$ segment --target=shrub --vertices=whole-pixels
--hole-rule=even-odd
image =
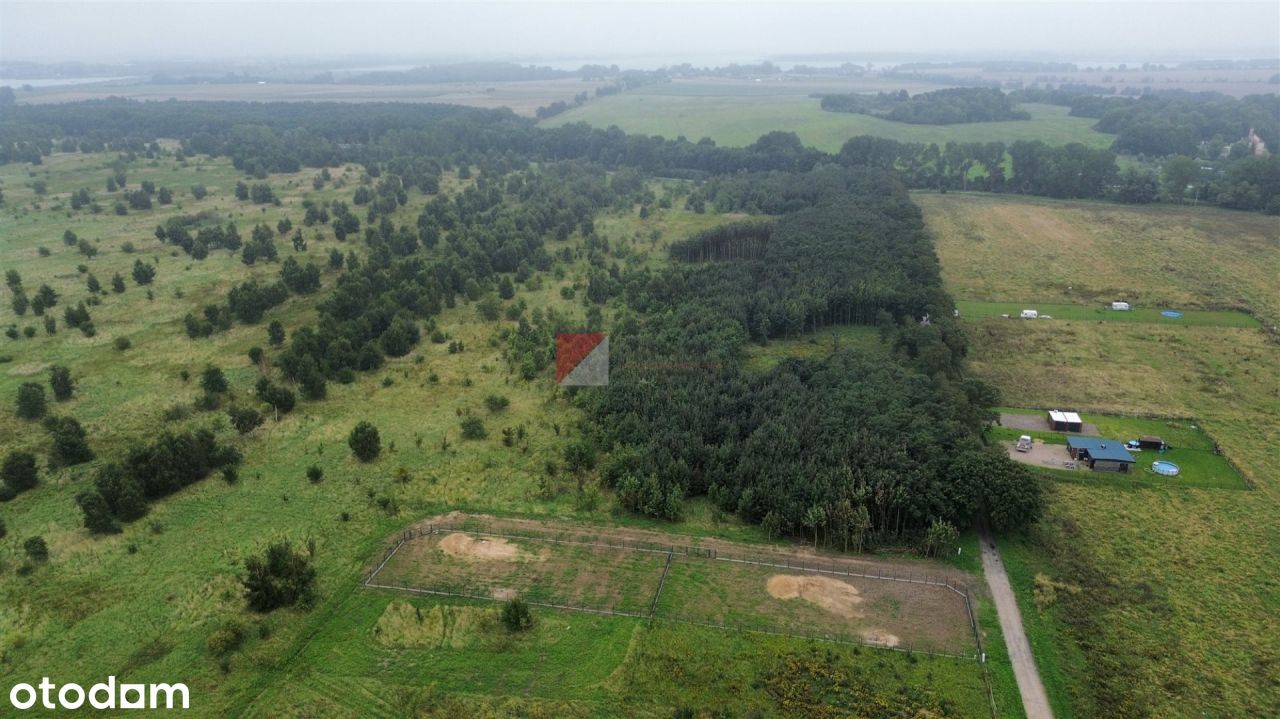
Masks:
[[[511,632],[522,632],[532,628],[533,621],[528,605],[516,596],[505,603],[501,611],[501,623]]]
[[[460,421],[463,439],[476,440],[487,438],[487,431],[482,420],[477,417],[469,416]]]
[[[33,562],[46,562],[49,557],[49,553],[47,545],[44,539],[40,536],[35,536],[24,541],[23,546],[26,556]]]
[[[110,507],[99,491],[95,490],[78,494],[75,499],[83,514],[83,524],[92,534],[112,534],[121,532],[120,526],[113,515]]]
[[[51,434],[53,442],[50,454],[50,466],[69,466],[86,462],[92,460],[95,455],[86,442],[86,432],[75,418],[50,416],[43,421],[44,428]]]
[[[68,368],[60,365],[55,365],[50,368],[50,383],[54,396],[57,401],[65,401],[71,398],[74,390],[74,381]]]
[[[228,383],[221,369],[215,366],[209,365],[203,370],[200,382],[201,387],[206,393],[213,394],[225,393],[228,389]]]
[[[117,350],[122,351],[130,349],[132,345],[130,339],[122,336],[123,337],[117,337],[114,341],[114,345]]]
[[[486,407],[492,412],[498,412],[506,409],[510,403],[508,397],[492,394],[486,397],[485,402]]]
[[[243,629],[237,622],[227,621],[218,627],[209,637],[207,641],[207,647],[210,653],[216,656],[223,656],[239,648],[243,640]]]
[[[16,403],[16,413],[19,418],[33,420],[42,418],[46,412],[46,401],[43,387],[37,383],[25,382],[19,388]]]
[[[308,553],[295,549],[288,543],[281,541],[271,543],[262,555],[246,559],[247,574],[243,581],[247,603],[250,609],[262,613],[269,612],[277,608],[309,601],[313,593],[316,573],[311,564],[311,558]]]
[[[7,529],[2,518],[0,518],[0,539],[4,539],[7,535]]]
[[[247,434],[262,424],[264,420],[262,414],[255,409],[251,408],[243,408],[233,407],[228,409],[228,414],[234,428],[241,434]]]
[[[349,437],[348,443],[354,455],[362,462],[370,462],[379,455],[381,448],[378,430],[370,423],[366,421],[361,421],[353,429]]]
[[[154,266],[145,263],[140,259],[135,261],[132,271],[132,275],[136,283],[140,285],[145,285],[149,284],[153,281],[156,271]]]
[[[270,405],[279,413],[286,414],[292,410],[297,402],[293,391],[285,387],[273,384],[269,379],[264,377],[259,379],[255,389],[258,399]]]
[[[309,481],[314,484],[319,483],[323,478],[324,471],[317,465],[312,464],[306,471],[306,474]]]
[[[7,454],[0,470],[0,479],[16,494],[32,488],[38,483],[38,473],[35,456],[31,452],[19,451],[12,451]]]

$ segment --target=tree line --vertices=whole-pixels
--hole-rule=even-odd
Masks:
[[[821,96],[820,106],[825,111],[864,114],[892,121],[913,124],[945,125],[963,123],[1027,120],[1032,119],[1028,112],[1016,109],[1015,103],[1000,89],[985,87],[962,87],[945,89],[909,95],[906,90],[872,95],[863,93],[831,94]]]

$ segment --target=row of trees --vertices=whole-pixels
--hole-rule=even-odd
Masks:
[[[192,432],[163,433],[149,444],[132,446],[121,463],[107,463],[96,472],[92,488],[78,494],[75,499],[84,514],[84,526],[94,533],[110,533],[119,531],[119,522],[131,522],[145,515],[148,503],[173,493],[207,476],[214,470],[236,466],[242,460],[239,451],[232,447],[220,444],[209,429],[199,429]]]
[[[911,96],[904,90],[893,93],[879,93],[875,95],[856,93],[821,96],[821,108],[826,111],[865,114],[903,123],[941,125],[965,123],[1019,120],[1030,120],[1030,113],[1016,109],[1015,103],[1000,89],[983,87],[963,87],[926,92]]]

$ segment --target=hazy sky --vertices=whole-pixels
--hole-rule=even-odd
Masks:
[[[1058,57],[1077,60],[1154,60],[1190,57],[1275,57],[1280,54],[1280,2],[981,2],[715,2],[598,0],[594,2],[310,2],[305,0],[277,2],[171,0],[167,2],[61,1],[21,2],[0,0],[0,60],[120,60],[330,57],[357,55],[416,58],[606,59],[645,56],[676,60],[756,59],[778,54],[846,52],[863,57],[896,52],[998,57]]]

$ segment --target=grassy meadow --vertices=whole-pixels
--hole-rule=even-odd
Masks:
[[[1216,208],[1162,205],[1141,207],[1098,202],[957,193],[942,194],[917,192],[912,199],[923,208],[935,235],[946,286],[958,300],[1006,304],[1036,302],[1104,307],[1114,300],[1130,301],[1139,315],[1144,308],[1190,310],[1249,310],[1269,325],[1280,324],[1280,298],[1276,278],[1280,276],[1280,228],[1275,217]],[[1181,321],[1189,325],[1196,315],[1189,313]]]
[[[1176,310],[1183,313],[1180,317],[1172,318],[1164,316],[1160,307],[1140,307],[1125,311],[1112,310],[1109,303],[1079,304],[1063,304],[1034,302],[1028,303],[1008,302],[983,302],[968,300],[960,300],[955,304],[962,317],[971,319],[990,318],[1011,318],[1017,320],[1022,309],[1036,309],[1040,314],[1039,319],[1122,322],[1136,322],[1162,324],[1169,326],[1183,325],[1237,327],[1258,327],[1260,323],[1252,316],[1241,311],[1197,310]]]
[[[390,535],[416,520],[454,509],[632,524],[759,542],[763,534],[694,500],[678,526],[619,515],[611,495],[580,503],[573,476],[545,472],[578,430],[579,412],[555,390],[550,374],[526,384],[506,365],[496,333],[511,321],[483,321],[465,300],[437,317],[438,327],[467,348],[456,355],[425,337],[413,351],[348,384],[330,382],[326,401],[300,403],[295,411],[240,438],[222,412],[194,412],[199,372],[209,363],[224,368],[231,387],[226,404],[249,401],[259,371],[246,356],[255,345],[277,354],[267,341],[266,322],[279,319],[290,333],[317,318],[316,305],[337,279],[327,262],[330,249],[363,252],[361,241],[337,242],[328,226],[303,227],[307,248],[294,251],[287,235],[275,238],[282,258],[312,259],[324,268],[321,291],[269,310],[264,320],[193,341],[184,334],[182,316],[223,300],[229,287],[250,278],[274,282],[280,263],[248,265],[221,249],[199,262],[154,238],[154,227],[173,215],[205,213],[249,236],[254,225],[289,218],[300,228],[303,200],[349,200],[362,175],[358,167],[337,168],[323,190],[312,189],[313,171],[268,177],[280,206],[237,202],[232,187],[242,176],[226,160],[139,158],[128,165],[128,187],[148,179],[175,192],[174,204],[118,216],[110,209],[120,194],[103,190],[114,155],[53,154],[41,166],[0,166],[0,262],[20,273],[28,295],[46,283],[59,294],[56,334],[46,334],[41,317],[15,315],[4,289],[0,325],[35,328],[32,338],[0,339],[0,446],[37,453],[41,484],[0,507],[8,535],[0,540],[0,675],[29,682],[58,669],[58,681],[89,685],[111,674],[139,682],[184,681],[199,716],[508,716],[613,716],[619,706],[631,706],[636,716],[670,716],[674,708],[727,706],[785,716],[771,693],[740,689],[777,664],[781,652],[829,651],[826,644],[688,628],[671,629],[579,614],[538,613],[539,629],[528,639],[503,641],[490,630],[489,608],[384,594],[358,587],[360,573]],[[149,513],[114,536],[90,537],[74,501],[99,466],[163,430],[208,426],[246,455],[234,485],[212,476],[150,506]],[[937,693],[958,716],[989,717],[982,675],[974,663],[853,647],[829,649],[856,676],[876,678],[890,691],[909,686]],[[275,539],[314,544],[318,583],[315,606],[257,615],[246,611],[239,581],[245,558]],[[74,416],[85,426],[96,461],[56,471],[45,467],[49,441],[39,424],[14,417],[13,398],[23,382],[46,383],[53,363],[68,366],[78,386],[72,400],[49,403],[49,414]],[[673,209],[640,220],[636,212],[609,212],[595,223],[621,261],[661,267],[670,241],[732,218]],[[581,255],[519,287],[515,301],[583,317],[587,261]],[[128,287],[88,307],[98,333],[90,338],[64,325],[63,308],[90,297],[85,282],[90,272],[107,288],[117,272]],[[364,418],[377,424],[383,455],[370,465],[355,462],[345,442],[351,427]],[[1008,663],[988,663],[1002,716],[1019,717]],[[787,353],[807,354],[830,340],[824,336],[761,347],[763,367]],[[33,535],[46,539],[52,557],[25,574],[22,542]],[[105,212],[70,211],[68,193],[87,186]],[[462,440],[458,420],[469,413],[482,418],[489,432],[484,440]],[[137,259],[158,264],[154,284],[139,288],[129,272]],[[211,636],[238,628],[243,643],[229,654],[209,647]],[[450,634],[408,624],[405,605],[420,607]],[[504,447],[500,430],[521,425],[528,431],[528,449]],[[413,193],[394,221],[412,226],[425,199]],[[69,228],[98,250],[91,258],[61,240]],[[492,393],[510,398],[508,408],[490,412],[483,400]],[[992,631],[994,616],[979,596],[984,631]],[[455,193],[468,182],[448,175],[442,191]],[[317,484],[305,476],[311,464],[324,470]],[[198,182],[210,191],[201,201],[189,191]],[[565,286],[577,287],[577,300],[563,299]]]
[[[823,111],[814,92],[849,92],[835,88],[809,88],[798,91],[785,85],[727,85],[692,81],[644,87],[615,96],[598,99],[543,121],[549,128],[580,121],[602,128],[615,125],[628,132],[673,138],[682,135],[693,141],[707,136],[725,146],[746,146],[756,141],[762,135],[773,130],[795,132],[805,144],[834,153],[852,136],[873,135],[901,141],[929,143],[1039,140],[1056,145],[1078,142],[1096,148],[1109,147],[1115,136],[1092,130],[1094,119],[1071,117],[1065,107],[1034,104],[1021,106],[1033,115],[1030,121],[971,123],[940,126],[894,122],[865,115]]]
[[[1160,483],[1052,482],[1049,515],[1026,536],[1002,538],[1001,546],[1057,717],[1198,717],[1270,716],[1280,714],[1280,535],[1275,531],[1280,493],[1280,352],[1264,330],[1234,327],[1083,321],[1027,322],[974,318],[968,320],[972,372],[998,386],[1013,407],[1077,407],[1098,422],[1103,433],[1122,431],[1097,414],[1194,418],[1256,489],[1186,488]],[[1093,302],[1124,292],[1138,304],[1247,309],[1269,321],[1280,308],[1275,218],[1203,208],[1130,208],[1101,204],[970,196],[916,195],[937,238],[948,288],[958,297],[989,301]]]

